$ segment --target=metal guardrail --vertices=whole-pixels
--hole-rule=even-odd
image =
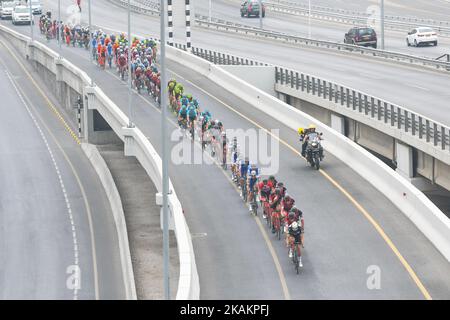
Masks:
[[[432,147],[450,151],[450,127],[444,125],[419,114],[408,109],[353,89],[307,74],[275,66],[275,77],[277,84],[284,85],[294,89],[299,90],[335,103],[345,108],[350,109],[372,119],[379,121],[396,129],[429,143]],[[215,51],[204,49],[192,48],[192,53],[215,64],[222,65],[238,65],[271,66],[269,64]]]
[[[271,66],[270,64],[242,57],[234,56],[236,55],[222,53],[217,51],[200,48],[192,47],[192,52],[193,54],[211,62],[218,65],[236,65],[259,66]],[[178,48],[186,51],[186,46],[174,45]]]
[[[385,23],[389,24],[390,23],[400,22],[408,25],[412,28],[417,26],[417,24],[433,27],[438,29],[442,27],[442,30],[446,29],[446,33],[450,28],[450,22],[446,21],[440,21],[436,20],[413,17],[403,16],[385,15]],[[356,11],[312,5],[311,8],[312,13],[329,14],[337,14],[368,19],[371,15],[365,12],[360,12]],[[303,11],[308,10],[308,5],[287,1],[281,0],[276,1],[270,1],[265,3],[268,8],[272,8],[279,7],[277,8],[295,9]]]
[[[449,127],[407,109],[353,89],[318,78],[314,76],[283,68],[275,67],[276,73],[276,83],[288,86],[331,101],[380,121],[406,133],[409,133],[443,150],[450,150],[450,131]],[[218,65],[239,65],[270,66],[270,64],[234,55],[196,47],[191,48],[193,54]],[[409,59],[411,63],[416,60],[428,63],[435,63],[436,68],[444,68],[450,72],[450,63],[438,61],[373,49],[357,47],[357,46],[334,43],[325,41],[313,40],[298,37],[299,39],[315,46],[324,45],[330,47],[337,46],[341,50],[349,48],[361,53],[370,52],[385,56],[392,55]],[[211,24],[224,26],[233,29],[241,28],[253,32],[258,32],[262,34],[273,34],[264,30],[248,27],[238,27],[234,24],[211,22]],[[176,48],[187,51],[186,45],[175,43]],[[203,21],[197,14],[196,19]],[[207,21],[210,17],[203,17]]]
[[[216,30],[233,33],[237,33],[254,36],[261,38],[274,40],[292,44],[305,45],[317,48],[323,48],[354,53],[371,57],[377,57],[396,62],[400,62],[443,70],[450,71],[450,63],[433,59],[395,52],[376,49],[322,40],[310,39],[298,36],[272,31],[257,28],[219,19],[212,18],[210,22],[209,16],[195,15],[195,21],[197,25]]]
[[[282,68],[276,67],[276,84],[284,85],[333,102],[345,108],[361,113],[366,116],[376,120],[423,140],[442,150],[450,150],[450,127],[444,125],[407,109],[366,94],[313,76]]]
[[[144,1],[131,0],[131,10],[134,12],[145,14],[156,15],[160,16],[160,12],[159,7],[157,9],[150,6],[143,2]],[[128,0],[108,0],[111,2],[115,4],[124,8],[128,8]]]
[[[328,11],[311,10],[311,18],[317,19],[356,25],[368,25],[370,20],[379,21],[379,17],[371,17],[367,15],[356,15],[332,12]],[[301,7],[292,7],[269,2],[266,6],[268,10],[294,15],[308,17],[308,9]],[[404,21],[405,20],[385,20],[385,27],[393,30],[408,31],[418,26],[417,23]],[[428,26],[436,29],[441,36],[450,36],[450,26],[427,24],[421,24],[421,26]]]
[[[253,35],[258,37],[302,45],[308,45],[317,48],[332,49],[376,57],[383,58],[393,62],[402,62],[414,65],[424,66],[437,69],[450,71],[450,63],[433,59],[388,51],[384,51],[376,49],[367,48],[353,45],[321,40],[315,40],[273,31],[264,30],[219,19],[213,18],[210,21],[210,17],[195,14],[195,23],[199,26],[213,29]],[[159,15],[159,11],[154,9],[150,9],[144,5],[151,0],[132,0],[132,10],[145,14]],[[123,7],[127,7],[127,0],[108,0]]]

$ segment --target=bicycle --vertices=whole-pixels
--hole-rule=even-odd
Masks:
[[[195,133],[194,120],[189,120],[189,132],[193,143],[195,140]]]
[[[252,199],[251,203],[251,207],[252,211],[251,211],[254,216],[257,216],[257,213],[258,205],[256,197],[256,192],[254,188],[251,192]]]
[[[274,224],[275,232],[275,236],[279,239],[277,240],[281,240],[281,214],[279,211],[277,215],[275,218]]]
[[[224,145],[223,145],[222,164],[224,170],[227,170],[227,161],[226,163],[227,157],[227,148],[226,144]]]
[[[240,178],[239,182],[241,186],[241,197],[243,198],[244,202],[247,202],[247,189],[246,178],[245,176]]]
[[[297,274],[299,274],[299,268],[300,268],[299,264],[301,256],[298,255],[299,248],[300,244],[300,242],[295,242],[294,244],[294,248],[290,250],[293,250],[292,260],[294,264],[296,271]]]

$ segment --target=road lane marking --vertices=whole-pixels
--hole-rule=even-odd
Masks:
[[[91,241],[91,246],[93,266],[94,290],[96,300],[99,300],[98,272],[95,239],[92,220],[92,213],[85,189],[77,172],[70,159],[60,144],[55,136],[39,114],[36,111],[36,117],[40,120],[42,124],[53,139],[69,166],[76,180],[82,194],[83,199],[89,226],[89,229]],[[36,82],[32,76],[10,48],[0,39],[0,45],[6,48],[30,80],[47,103],[50,108],[57,116],[68,132],[71,133],[72,138],[76,141],[78,145],[81,143],[77,136],[72,131],[65,120],[61,115],[45,93]],[[75,256],[75,261],[78,265],[78,252]],[[79,243],[75,237],[72,242]],[[29,101],[30,101],[25,94],[24,98]]]
[[[404,267],[426,300],[432,300],[431,296],[414,271],[407,261],[381,227],[364,208],[364,207],[357,202],[356,199],[329,175],[322,169],[318,171],[333,185],[344,194],[344,195],[363,215],[372,225],[380,235]],[[195,84],[168,68],[169,71],[175,75],[175,76],[184,80],[194,87],[201,91],[244,119],[259,128],[263,130],[271,136],[276,139],[286,147],[292,151],[301,158],[305,159],[298,150],[282,139],[276,136],[267,129],[257,123],[223,101],[209,93]],[[280,280],[282,284],[286,299],[290,299],[289,290],[285,291],[284,287],[285,281],[283,272],[279,273]],[[142,96],[138,95],[141,99],[152,106],[156,111],[161,112],[161,110],[155,106]],[[116,78],[120,80],[120,78],[111,72],[107,71]],[[279,265],[278,257],[274,262],[276,266]],[[176,126],[176,124],[169,119],[168,120]],[[263,235],[266,239],[266,235],[264,232]],[[271,251],[270,247],[268,242],[269,250]],[[227,179],[230,178],[226,175]]]
[[[41,138],[45,145],[53,164],[54,169],[59,181],[59,185],[63,195],[72,230],[72,241],[75,242],[77,241],[77,237],[76,230],[74,223],[73,215],[71,210],[70,201],[67,195],[64,182],[58,165],[56,161],[52,150],[49,145],[48,141],[35,117],[31,111],[21,92],[16,85],[7,69],[4,70],[4,71],[26,110],[28,114],[32,120],[35,126],[39,132]],[[73,247],[74,261],[74,265],[79,268],[78,261],[78,248],[75,244]],[[75,287],[73,290],[73,300],[78,300],[78,288]]]
[[[25,73],[47,103],[48,106],[56,116],[63,125],[64,127],[69,133],[74,140],[80,146],[81,142],[76,134],[70,127],[61,114],[54,105],[45,93],[41,88],[36,82],[32,76],[12,51],[3,41],[4,40],[0,40],[0,42],[8,51],[11,55],[21,67]]]
[[[286,278],[282,269],[281,264],[279,260],[275,250],[265,229],[262,225],[261,221],[255,217],[254,218],[262,234],[270,253],[275,265],[280,281],[284,296],[286,300],[291,300],[291,296],[288,288]],[[212,157],[206,152],[202,150],[203,154],[207,156],[220,170],[224,175],[227,180],[232,186],[239,195],[240,191],[236,186],[222,166],[216,159]],[[137,96],[147,104],[154,108],[157,112],[162,113],[161,109],[157,107],[145,97],[141,95],[137,94]],[[168,117],[165,119],[168,121],[176,128],[179,127],[177,123]],[[105,70],[114,77],[122,82],[120,78],[109,70]],[[194,146],[201,149],[201,145],[196,140]],[[169,69],[172,73],[176,75],[177,74]],[[138,92],[133,89],[134,94]],[[96,64],[93,62],[94,66]]]
[[[362,205],[357,202],[350,193],[322,169],[319,169],[320,173],[333,185],[344,194],[344,195],[366,218],[372,225],[393,252],[404,267],[422,294],[426,300],[432,300],[431,296],[423,284],[407,261],[401,254],[397,248],[381,227],[371,215],[366,211]],[[249,118],[226,103],[195,84],[169,69],[174,75],[184,80],[196,88],[212,98],[233,112],[237,114],[257,127],[263,130],[291,150],[300,157],[304,159],[299,151],[298,151],[287,142],[271,133],[270,131]]]
[[[345,195],[349,200],[369,221],[394,253],[397,257],[423,295],[428,300],[432,300],[431,296],[418,277],[412,268],[393,243],[376,221],[343,187],[324,171],[320,168],[319,172]],[[193,86],[229,109],[257,127],[263,130],[276,139],[300,157],[303,158],[297,150],[285,141],[274,135],[272,133],[256,122],[247,117],[223,101],[216,97],[206,91],[172,70],[168,68],[168,70],[178,77],[184,80]],[[138,96],[140,97],[159,112],[162,112],[139,94]]]

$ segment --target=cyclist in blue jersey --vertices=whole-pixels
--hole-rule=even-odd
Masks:
[[[178,123],[180,127],[184,127],[185,130],[187,123],[187,113],[188,115],[187,107],[184,105],[182,105],[178,114]]]

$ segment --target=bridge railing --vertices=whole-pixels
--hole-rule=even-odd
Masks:
[[[379,121],[412,136],[422,140],[438,149],[448,151],[450,156],[450,129],[449,127],[431,119],[408,109],[367,94],[357,90],[350,88],[306,74],[292,70],[276,67],[275,74],[276,84],[286,86],[318,97],[331,102],[344,108],[352,110],[372,119]]]
[[[334,111],[346,109],[387,126],[397,132],[398,136],[404,138],[408,135],[418,139],[428,147],[424,152],[433,154],[436,158],[450,165],[450,127],[445,125],[413,111],[366,93],[308,74],[276,66],[275,71],[275,85],[283,86],[328,101],[339,108]],[[271,64],[212,50],[193,47],[191,53],[217,65],[242,65],[267,66]],[[177,46],[182,50],[182,46]],[[405,141],[410,145],[410,141]]]

